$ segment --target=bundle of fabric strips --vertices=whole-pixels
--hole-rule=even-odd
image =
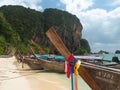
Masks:
[[[65,68],[64,69],[66,73],[68,79],[69,78],[70,78],[71,75],[71,80],[72,90],[78,90],[78,82],[77,78],[78,72],[79,66],[80,68],[81,61],[76,59],[76,57],[75,59],[72,53],[67,60],[66,62],[65,60],[65,67],[64,65]]]

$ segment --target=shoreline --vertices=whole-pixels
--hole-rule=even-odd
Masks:
[[[49,72],[47,72],[40,70],[30,70],[30,69],[26,64],[23,70],[21,64],[17,63],[17,61],[15,57],[10,57],[8,58],[0,58],[0,63],[1,61],[0,66],[0,90],[22,90],[20,89],[25,90],[57,90],[55,89],[60,90],[71,90],[71,83],[70,79],[67,79],[65,75],[66,74],[61,74]],[[79,79],[79,90],[92,90],[85,84],[84,84],[85,82],[81,80],[81,77],[79,77],[80,81]]]
[[[20,89],[25,90],[49,90],[47,89],[54,90],[70,90],[69,88],[69,84],[65,83],[59,79],[59,77],[53,73],[42,72],[42,71],[37,70],[37,72],[34,70],[22,70],[17,68],[19,67],[16,67],[15,62],[15,57],[11,57],[9,58],[0,58],[0,62],[3,62],[1,63],[0,64],[1,68],[0,68],[2,71],[0,73],[1,74],[0,77],[1,80],[0,85],[0,90],[22,90]],[[20,65],[19,65],[20,67],[22,66]]]

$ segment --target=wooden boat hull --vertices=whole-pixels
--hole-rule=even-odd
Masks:
[[[102,90],[120,90],[120,70],[118,69],[112,68],[101,66],[94,66],[86,65],[82,64],[82,68],[83,66],[91,76],[93,79],[101,89]]]
[[[37,70],[42,70],[43,68],[43,67],[42,63],[38,63],[37,59],[26,58],[22,60],[24,61],[22,62],[24,66],[24,63],[28,65],[30,68],[30,69]]]
[[[50,61],[42,59],[37,59],[25,58],[23,61],[23,63],[25,63],[29,65],[30,68],[31,66],[31,69],[43,69],[49,71],[58,72],[63,73],[64,71],[64,62]]]
[[[93,79],[101,89],[102,90],[120,90],[120,71],[119,69],[111,68],[103,66],[97,66],[99,65],[94,66],[83,64],[82,63],[81,68],[84,67],[85,70],[86,68],[86,71],[90,74]],[[64,62],[50,61],[42,59],[35,60],[34,58],[34,60],[29,58],[25,58],[27,59],[24,59],[24,63],[27,63],[31,68],[32,69],[46,69],[44,70],[55,72],[64,73]]]

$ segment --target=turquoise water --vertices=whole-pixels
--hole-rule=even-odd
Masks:
[[[81,77],[81,76],[78,75],[78,90],[92,90],[87,84]],[[58,74],[59,78],[63,79],[64,81],[70,85],[70,89],[71,87],[71,78],[67,78],[66,74]]]
[[[112,57],[115,56],[117,56],[119,59],[120,61],[120,54],[117,54],[112,53],[108,54],[91,54],[89,55],[95,56],[99,56],[103,58],[103,60],[107,60],[112,61]]]
[[[120,61],[120,54],[103,54],[103,60],[111,60],[112,62],[112,57],[115,56],[117,56],[119,59]]]
[[[90,57],[92,55],[93,56],[97,56],[102,57],[103,63],[105,65],[107,65],[110,64],[108,65],[113,64],[118,64],[116,62],[112,62],[112,58],[115,56],[117,56],[120,62],[120,54],[117,54],[111,53],[109,54],[90,54]]]

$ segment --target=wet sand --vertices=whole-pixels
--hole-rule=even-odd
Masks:
[[[16,61],[15,57],[11,57],[9,58],[0,58],[0,90],[71,90],[70,80],[66,78],[64,74],[62,75],[55,73],[42,71],[40,70],[30,70],[28,66],[27,65],[23,65],[25,66],[23,70],[22,68],[22,64],[16,63],[14,62]],[[79,82],[79,90],[91,90],[79,76],[80,81]],[[17,64],[17,68],[16,66]]]

